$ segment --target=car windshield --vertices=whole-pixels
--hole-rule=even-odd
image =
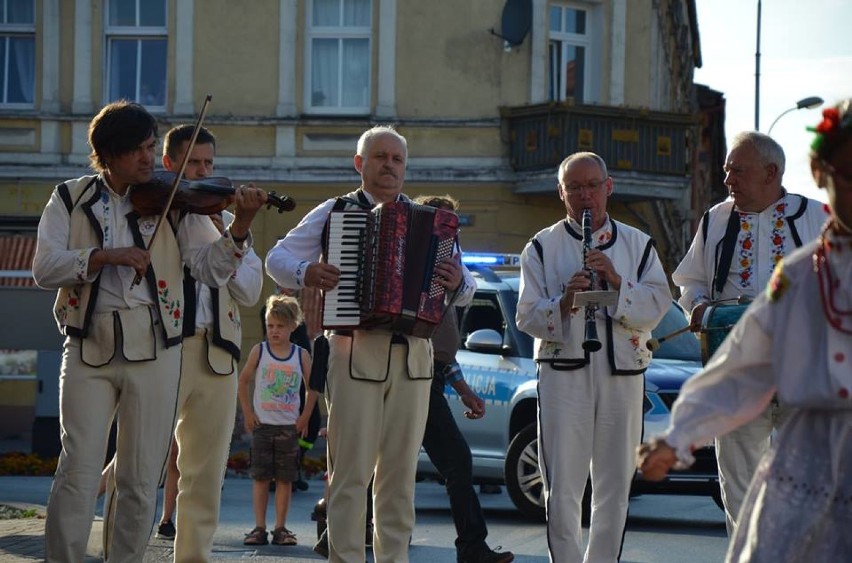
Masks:
[[[653,358],[701,361],[699,340],[691,332],[685,332],[662,342],[659,349],[653,353]],[[688,323],[682,308],[674,301],[664,317],[652,332],[654,338],[661,338],[687,326]]]

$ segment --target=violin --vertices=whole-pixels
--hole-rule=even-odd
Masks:
[[[194,214],[211,215],[221,212],[233,203],[236,191],[230,179],[223,177],[209,177],[198,180],[181,179],[172,199],[170,209],[184,210]],[[161,214],[171,195],[177,175],[174,171],[157,170],[148,183],[135,185],[131,192],[130,197],[134,210],[143,217]],[[274,207],[281,213],[294,210],[296,204],[294,200],[284,195],[278,197],[273,190],[267,193],[267,209]]]

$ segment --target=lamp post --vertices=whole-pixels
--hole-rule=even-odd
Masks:
[[[760,96],[760,55],[761,17],[761,0],[758,0],[757,5],[757,19],[756,42],[755,65],[755,97],[754,120],[754,130],[759,132]]]
[[[785,115],[790,112],[801,109],[813,109],[822,105],[824,101],[823,99],[817,96],[812,96],[801,99],[797,102],[795,106],[788,109],[779,114],[772,123],[769,128],[767,135],[771,135],[771,132],[776,123]]]

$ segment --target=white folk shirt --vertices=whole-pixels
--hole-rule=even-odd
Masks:
[[[599,338],[606,343],[612,374],[633,375],[642,373],[650,362],[651,354],[646,345],[652,330],[670,307],[672,297],[665,274],[654,247],[648,248],[651,238],[637,229],[608,218],[603,226],[593,233],[594,246],[608,256],[622,280],[617,305],[599,309],[596,318]],[[584,268],[582,227],[570,217],[537,233],[534,238],[542,244],[543,255],[541,259],[532,242],[526,246],[521,257],[521,275],[517,313],[517,327],[535,338],[534,359],[541,361],[564,361],[575,369],[585,366],[589,361],[581,347],[584,338],[585,318],[583,309],[563,317],[559,301],[571,276]],[[607,328],[608,323],[612,327],[611,334]]]
[[[263,278],[262,262],[251,247],[243,256],[242,262],[227,283],[226,288],[233,299],[240,305],[250,307],[256,304],[260,296]],[[212,328],[214,319],[210,287],[197,281],[196,286],[196,329],[203,328]],[[223,211],[223,221],[227,227],[234,219],[234,215],[227,211]],[[225,232],[229,232],[226,227]]]
[[[794,194],[785,193],[783,197],[759,213],[741,211],[734,209],[734,202],[729,200],[714,206],[702,221],[687,253],[672,275],[672,281],[681,288],[680,303],[688,313],[698,304],[709,301],[735,299],[741,297],[754,298],[766,285],[775,267],[782,257],[788,254],[797,247],[790,228],[790,220],[794,223],[802,244],[809,242],[818,236],[828,216],[822,203]],[[739,214],[740,225],[728,275],[722,291],[717,295],[713,286],[713,280],[719,265],[722,244],[731,212]],[[704,220],[709,220],[706,243],[704,239]],[[804,201],[806,206],[801,216],[796,217]]]
[[[674,406],[672,418],[664,439],[677,451],[677,458],[686,466],[693,462],[691,450],[716,436],[724,434],[757,417],[769,404],[776,392],[780,403],[794,409],[832,410],[843,409],[852,412],[852,309],[852,237],[828,236],[835,249],[827,254],[834,286],[830,291],[825,283],[822,291],[832,296],[835,310],[847,312],[846,317],[838,317],[842,331],[828,323],[812,258],[819,242],[813,241],[785,258],[767,287],[750,306],[705,369],[685,383]]]

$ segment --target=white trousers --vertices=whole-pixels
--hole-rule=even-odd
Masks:
[[[65,340],[60,377],[60,420],[62,448],[48,503],[46,525],[46,562],[76,562],[84,560],[95,508],[96,496],[107,448],[107,441],[113,418],[117,416],[118,426],[115,470],[116,490],[112,523],[104,526],[104,533],[109,535],[108,563],[142,562],[155,517],[157,490],[164,469],[172,432],[180,366],[180,346],[164,348],[160,327],[155,326],[157,359],[149,361],[127,362],[119,350],[106,366],[95,368],[81,363],[80,339],[70,337]]]
[[[726,515],[726,526],[729,538],[735,535],[739,514],[748,488],[760,461],[769,448],[772,433],[788,415],[788,411],[773,402],[758,418],[715,440],[715,444],[722,498]]]
[[[427,419],[431,379],[410,379],[406,362],[406,345],[392,345],[389,372],[386,381],[357,380],[350,377],[349,368],[351,337],[331,336],[332,342],[327,386],[329,485],[328,526],[330,554],[329,561],[333,563],[348,563],[365,561],[365,531],[367,487],[375,471],[373,492],[375,533],[373,550],[376,563],[407,563],[408,547],[415,520],[414,497],[416,465]],[[379,358],[381,369],[385,369],[388,358]]]
[[[207,340],[202,329],[193,337],[184,339],[175,433],[178,446],[177,464],[179,472],[174,563],[209,561],[213,539],[219,519],[221,492],[235,419],[237,399],[237,374],[218,375],[211,372],[207,359]]]
[[[593,355],[591,365],[577,371],[557,371],[544,364],[539,365],[539,461],[544,481],[547,518],[547,537],[550,562],[585,563],[612,563],[619,559],[626,522],[630,486],[635,471],[634,452],[641,440],[644,376],[611,376],[605,350]],[[589,542],[584,556],[581,542],[581,503],[586,483],[590,473],[593,490]]]

